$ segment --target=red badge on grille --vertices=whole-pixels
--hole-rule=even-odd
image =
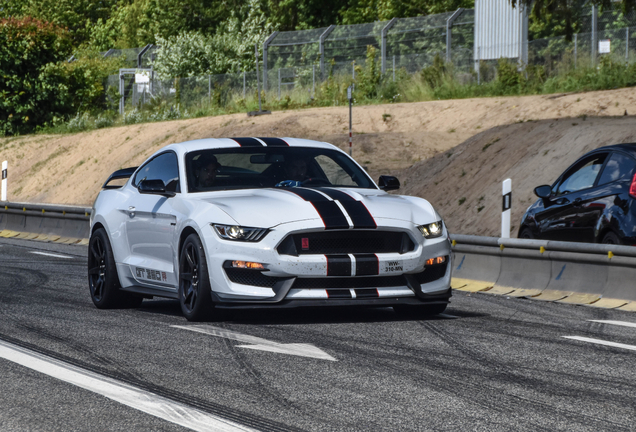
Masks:
[[[301,238],[301,242],[302,248],[303,250],[308,249],[309,249],[309,239],[307,238]]]

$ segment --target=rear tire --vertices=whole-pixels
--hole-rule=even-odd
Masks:
[[[129,307],[138,307],[143,299],[139,297],[121,291],[112,249],[106,231],[102,228],[98,228],[91,236],[88,253],[88,279],[91,298],[95,306],[100,309],[105,309]]]
[[[180,254],[179,269],[179,290],[178,294],[182,312],[185,317],[188,321],[197,321],[208,320],[212,316],[213,304],[211,297],[211,293],[210,282],[205,254],[202,243],[196,234],[190,234],[186,239],[184,243]]]
[[[620,245],[621,243],[620,239],[615,233],[610,231],[604,235],[602,240],[601,243],[604,244],[611,244]]]

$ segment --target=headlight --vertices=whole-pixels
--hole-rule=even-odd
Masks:
[[[424,237],[428,239],[433,238],[440,237],[443,232],[443,223],[440,219],[440,221],[429,224],[418,226],[418,228],[421,232]]]
[[[235,226],[215,224],[212,224],[217,234],[222,238],[227,240],[231,240],[251,242],[257,242],[261,240],[265,237],[269,230],[265,228],[259,228]]]

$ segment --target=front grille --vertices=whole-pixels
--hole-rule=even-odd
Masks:
[[[284,278],[265,276],[262,272],[248,269],[244,269],[226,268],[225,270],[227,275],[231,282],[244,285],[272,288],[278,281],[286,279]]]
[[[296,289],[321,289],[352,288],[372,288],[387,287],[406,286],[407,282],[404,276],[388,276],[386,277],[356,277],[342,278],[338,277],[316,278],[297,278],[292,287]]]
[[[328,231],[294,234],[287,236],[277,249],[280,254],[297,256],[303,254],[347,254],[404,253],[415,250],[415,245],[407,233],[403,232],[368,230],[347,230],[345,231]]]

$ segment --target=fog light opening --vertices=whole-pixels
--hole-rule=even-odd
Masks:
[[[439,256],[437,257],[428,259],[426,262],[426,266],[429,266],[443,264],[445,261],[446,263],[446,256]]]
[[[231,267],[234,268],[248,269],[255,270],[265,270],[265,268],[263,264],[254,262],[242,261],[232,261],[231,263]]]

